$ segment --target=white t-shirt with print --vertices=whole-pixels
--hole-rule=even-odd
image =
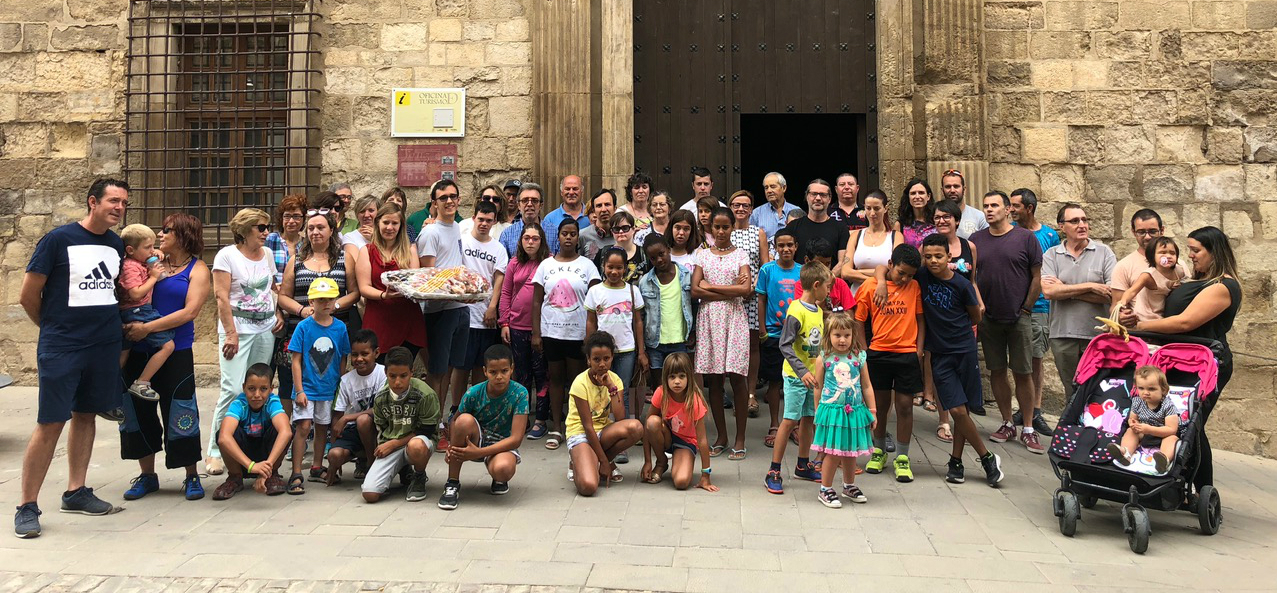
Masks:
[[[425,226],[419,234],[417,242],[419,257],[435,256],[434,267],[439,268],[451,268],[463,265],[461,243],[461,237],[458,224],[454,223],[437,222]],[[468,306],[464,303],[448,301],[427,301],[423,306],[423,311],[429,313]]]
[[[585,300],[586,308],[596,313],[598,330],[608,332],[615,339],[618,352],[630,352],[636,347],[633,323],[634,317],[644,306],[643,298],[638,290],[629,285],[619,288],[611,288],[600,282],[589,289]]]
[[[275,264],[272,252],[263,245],[260,260],[253,261],[243,255],[234,244],[223,248],[216,254],[213,264],[213,272],[227,272],[230,276],[229,300],[232,312],[242,312],[262,319],[253,319],[237,315],[233,316],[237,334],[248,335],[272,331],[275,321],[276,297],[272,287],[275,271]],[[219,318],[218,331],[225,334],[225,329]]]
[[[590,283],[600,280],[599,272],[591,260],[581,255],[569,262],[561,262],[552,257],[541,261],[532,281],[543,286],[544,297],[541,313],[541,336],[563,340],[584,340],[587,317],[584,302]]]
[[[337,396],[333,406],[334,411],[340,413],[357,413],[370,409],[372,405],[374,396],[386,385],[387,381],[384,365],[376,364],[369,375],[363,376],[353,369],[342,376]]]
[[[461,236],[463,266],[480,274],[491,283],[495,272],[500,271],[504,274],[509,258],[504,246],[495,238],[491,236],[487,242],[481,242],[468,233]],[[486,301],[470,304],[470,328],[480,329],[484,328],[483,319],[490,302]]]

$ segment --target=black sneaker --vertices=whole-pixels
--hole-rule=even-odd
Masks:
[[[1053,434],[1053,429],[1040,412],[1039,412],[1034,415],[1032,422],[1032,425],[1035,431],[1044,435],[1049,436]]]
[[[459,494],[460,486],[458,482],[450,480],[445,484],[440,498],[438,502],[438,508],[445,510],[453,510],[457,508],[459,500]]]
[[[986,416],[987,413],[982,404],[977,406],[969,406],[969,412],[978,416]]]
[[[412,465],[405,465],[399,472],[399,479],[401,486],[407,487],[412,483],[414,472]]]
[[[896,441],[890,433],[887,433],[885,437],[885,443],[883,448],[887,452],[896,452]]]
[[[61,512],[74,513],[97,516],[111,514],[115,509],[112,505],[95,496],[92,488],[83,487],[79,489],[62,495]]]
[[[1013,425],[1018,427],[1023,425],[1023,415],[1020,410],[1014,410],[1012,420]]]
[[[15,537],[26,539],[38,537],[41,533],[41,528],[39,520],[41,512],[35,502],[31,502],[18,507],[15,516]]]
[[[990,452],[981,458],[981,464],[986,474],[986,481],[990,487],[997,487],[998,483],[1003,479],[1004,475],[1001,469],[1001,461],[999,456]]]
[[[948,469],[945,478],[947,482],[955,484],[961,484],[965,482],[964,467],[961,459],[957,458],[951,456],[948,465]]]
[[[121,424],[125,423],[125,416],[122,408],[118,407],[107,411],[97,413],[97,415],[102,418],[107,420]]]
[[[510,490],[509,483],[493,480],[490,489],[491,494],[496,495],[503,495],[508,494]]]

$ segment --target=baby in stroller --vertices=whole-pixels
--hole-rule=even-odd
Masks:
[[[1157,473],[1165,473],[1174,457],[1180,420],[1179,410],[1168,396],[1169,386],[1165,373],[1157,366],[1148,365],[1137,368],[1134,376],[1138,398],[1132,399],[1127,429],[1123,435],[1120,443],[1109,443],[1108,452],[1114,457],[1114,463],[1122,467],[1131,465],[1133,453],[1141,446],[1160,449],[1152,455]]]

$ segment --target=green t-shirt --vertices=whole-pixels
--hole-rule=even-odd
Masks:
[[[526,388],[517,382],[511,382],[504,393],[492,399],[487,391],[488,382],[485,381],[467,390],[458,406],[457,414],[467,413],[473,416],[485,434],[485,440],[493,442],[507,438],[511,435],[513,419],[517,416],[530,414],[529,394]]]
[[[675,267],[675,277],[667,284],[661,284],[658,278],[657,283],[660,291],[660,306],[662,314],[660,320],[660,344],[675,344],[684,342],[685,330],[685,319],[683,314],[682,291],[679,276],[682,272]]]
[[[419,435],[433,436],[441,415],[439,400],[435,392],[421,380],[413,378],[407,392],[398,396],[392,393],[388,385],[380,390],[374,398],[373,409],[373,420],[378,432],[378,442],[382,443],[403,438],[412,433]]]

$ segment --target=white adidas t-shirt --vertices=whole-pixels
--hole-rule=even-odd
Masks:
[[[478,273],[491,282],[496,271],[505,272],[509,257],[503,245],[495,238],[490,237],[487,242],[481,242],[468,233],[461,236],[463,266]],[[485,327],[483,323],[483,318],[488,306],[489,300],[468,305],[470,309],[470,328],[480,329]]]

